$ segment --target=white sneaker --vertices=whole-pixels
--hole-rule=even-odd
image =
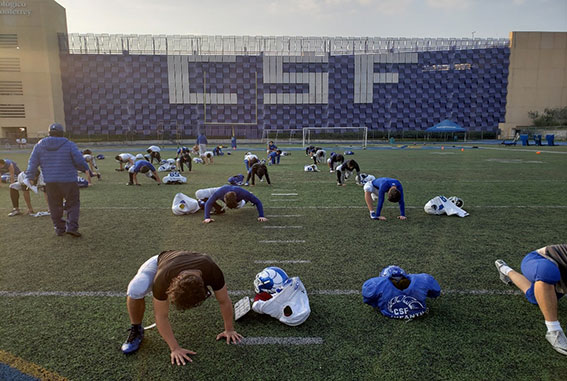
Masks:
[[[17,216],[15,215],[20,215],[22,214],[20,210],[19,209],[15,209],[11,211],[8,215],[10,217]]]
[[[564,355],[567,355],[567,338],[564,332],[560,330],[556,330],[558,331],[553,331],[547,332],[545,336],[547,340],[552,346],[556,351]]]
[[[507,266],[507,265],[503,260],[499,259],[495,261],[495,265],[499,273],[499,274],[501,281],[507,285],[511,285],[512,283],[511,279],[501,271],[501,269],[503,266]]]

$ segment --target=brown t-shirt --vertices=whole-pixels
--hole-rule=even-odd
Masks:
[[[179,275],[180,272],[187,270],[200,270],[202,273],[202,278],[206,288],[209,286],[215,291],[222,289],[225,285],[224,276],[220,269],[208,255],[204,254],[175,250],[161,252],[158,257],[158,269],[154,279],[152,290],[153,296],[158,300],[162,301],[167,300],[167,296],[166,292],[170,284],[172,279]]]

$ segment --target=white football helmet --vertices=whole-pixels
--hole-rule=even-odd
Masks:
[[[285,271],[278,267],[272,266],[266,268],[256,275],[254,282],[255,293],[266,292],[272,294],[281,292],[285,284],[289,283],[289,278]]]
[[[458,197],[456,196],[452,196],[448,198],[448,202],[449,201],[456,205],[457,207],[462,208],[464,205],[464,201]]]

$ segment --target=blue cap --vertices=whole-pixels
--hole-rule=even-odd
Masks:
[[[50,133],[51,131],[64,132],[64,128],[61,124],[57,123],[54,123],[50,125],[49,129]]]

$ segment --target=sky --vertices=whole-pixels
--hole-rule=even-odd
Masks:
[[[471,38],[508,38],[511,31],[567,31],[567,0],[55,0],[66,9],[69,33],[147,34],[182,35],[211,35],[368,37]]]

